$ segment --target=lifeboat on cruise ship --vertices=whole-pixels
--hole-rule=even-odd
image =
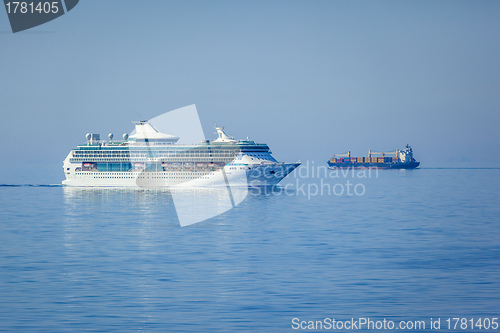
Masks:
[[[207,163],[203,162],[197,162],[196,165],[197,168],[200,169],[205,169],[207,167]]]

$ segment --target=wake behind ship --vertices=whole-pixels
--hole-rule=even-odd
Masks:
[[[328,162],[329,168],[370,168],[393,169],[416,169],[420,164],[420,162],[416,161],[413,156],[413,149],[407,144],[405,150],[400,151],[398,148],[395,152],[373,152],[369,150],[368,157],[351,157],[350,151],[346,154],[338,154],[333,156]],[[374,157],[371,155],[383,155],[380,157]],[[386,156],[387,155],[395,155],[394,157]]]
[[[190,145],[176,144],[180,137],[162,133],[147,121],[135,122],[135,134],[130,136],[124,133],[122,141],[112,141],[113,135],[109,134],[109,141],[100,140],[100,134],[86,134],[87,142],[72,150],[63,162],[63,167],[66,178],[62,183],[67,186],[89,186],[164,187],[175,186],[198,187],[235,186],[274,186],[301,164],[297,163],[286,163],[276,161],[267,145],[249,140],[236,140],[225,133],[223,127],[216,127],[218,138],[213,141],[206,140]]]

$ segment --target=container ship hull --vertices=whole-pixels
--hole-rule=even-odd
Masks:
[[[403,163],[399,162],[393,163],[340,163],[333,163],[328,160],[328,164],[330,168],[343,168],[341,169],[349,168],[364,169],[368,168],[389,169],[413,169],[417,168],[420,164],[420,162],[415,162]]]

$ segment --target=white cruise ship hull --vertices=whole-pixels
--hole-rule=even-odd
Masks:
[[[285,177],[301,164],[299,163],[273,163],[271,164],[247,165],[226,165],[224,168],[214,171],[144,171],[140,172],[136,171],[112,172],[88,171],[72,172],[66,173],[66,179],[62,182],[64,186],[89,187],[138,187],[149,188],[172,187],[206,187],[235,186],[242,187],[271,186],[276,185]]]

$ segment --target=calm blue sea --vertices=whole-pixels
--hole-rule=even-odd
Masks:
[[[237,207],[209,220],[180,228],[171,194],[164,190],[74,189],[57,186],[0,186],[0,332],[295,332],[292,320],[307,321],[324,319],[349,320],[353,318],[400,321],[425,320],[427,328],[413,331],[430,331],[430,318],[441,318],[442,331],[446,318],[500,318],[500,169],[419,169],[410,171],[385,170],[366,178],[350,175],[336,178],[313,175],[291,176],[283,186],[273,191],[252,191]],[[358,194],[339,193],[348,179]]]

